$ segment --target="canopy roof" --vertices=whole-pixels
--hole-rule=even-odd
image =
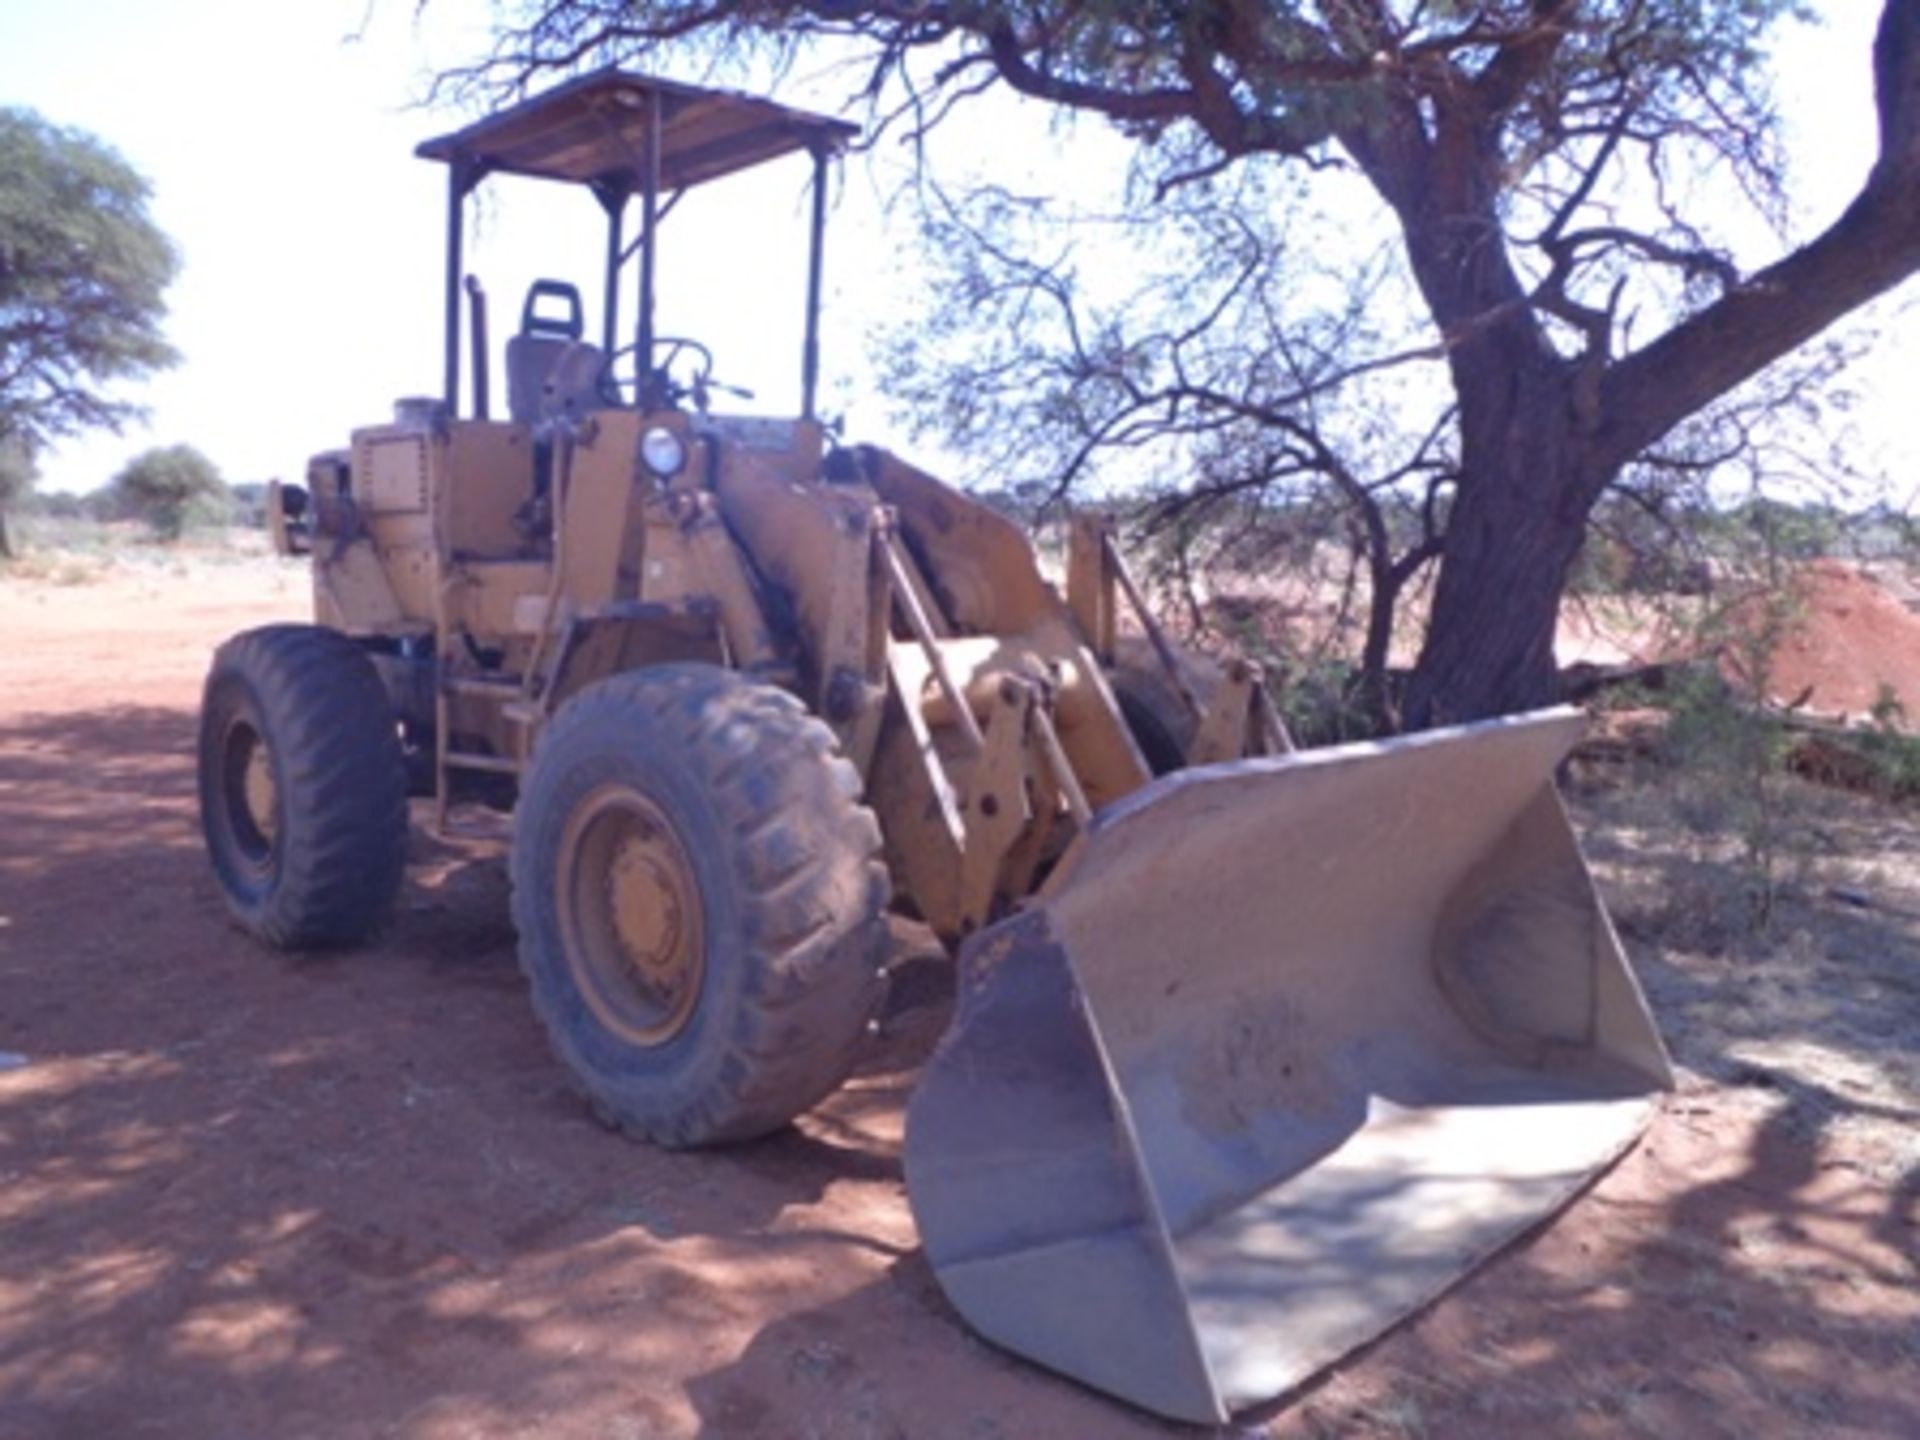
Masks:
[[[416,149],[419,156],[452,164],[578,183],[619,181],[638,189],[645,163],[651,96],[659,95],[662,118],[660,152],[662,189],[670,192],[717,178],[796,151],[837,151],[859,133],[857,126],[841,120],[783,107],[761,98],[677,83],[607,68],[567,82],[452,133],[426,141]]]

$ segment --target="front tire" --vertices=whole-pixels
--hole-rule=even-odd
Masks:
[[[394,716],[374,666],[358,645],[340,632],[309,625],[277,625],[242,633],[218,649],[204,689],[197,753],[200,807],[207,852],[229,909],[242,926],[271,945],[289,950],[350,944],[368,935],[389,913],[403,877],[407,822],[404,769]]]
[[[522,788],[513,844],[513,910],[532,998],[556,1050],[606,1122],[670,1147],[748,1140],[777,1129],[836,1089],[854,1062],[882,991],[887,885],[876,819],[859,801],[860,781],[829,729],[786,693],[707,664],[666,664],[603,680],[568,701],[542,737]]]

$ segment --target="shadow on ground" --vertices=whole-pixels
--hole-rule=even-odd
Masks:
[[[518,1429],[545,1415],[675,1430],[674,1370],[733,1332],[842,1253],[889,1265],[912,1245],[905,1221],[875,1227],[820,1203],[848,1184],[898,1207],[897,1115],[905,1079],[881,1066],[806,1130],[723,1155],[675,1156],[618,1140],[585,1115],[530,1013],[515,961],[500,848],[412,836],[408,882],[396,920],[375,945],[294,960],[262,951],[228,922],[201,855],[192,776],[193,717],[173,710],[127,707],[0,724],[0,1050],[25,1061],[0,1073],[0,1433],[47,1435],[332,1435]]]
[[[1182,1434],[996,1353],[956,1322],[918,1251],[899,1176],[900,1112],[931,1031],[924,1024],[877,1053],[848,1090],[793,1132],[733,1152],[676,1156],[621,1141],[589,1120],[548,1051],[518,979],[499,847],[416,836],[402,911],[377,945],[293,962],[261,952],[228,924],[200,856],[192,790],[190,714],[124,706],[0,726],[0,1049],[26,1058],[0,1074],[0,1433],[57,1436],[420,1436],[1003,1437]],[[1250,1430],[1282,1435],[1920,1434],[1920,1314],[1916,1314],[1915,931],[1892,914],[1828,914],[1809,890],[1810,941],[1742,960],[1682,953],[1641,929],[1681,873],[1623,820],[1589,818],[1627,936],[1689,1078],[1644,1145],[1564,1216],[1400,1331],[1301,1394],[1247,1417]],[[1920,846],[1874,818],[1878,844]]]

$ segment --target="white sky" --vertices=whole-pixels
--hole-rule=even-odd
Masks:
[[[43,485],[64,490],[92,489],[145,446],[186,441],[206,451],[231,481],[298,477],[310,452],[343,444],[351,427],[386,419],[396,396],[439,393],[445,170],[411,155],[417,141],[460,125],[466,116],[413,108],[430,70],[476,54],[488,8],[477,0],[432,0],[416,26],[413,0],[375,0],[363,34],[369,0],[0,0],[0,99],[104,137],[153,183],[152,215],[184,255],[166,326],[183,363],[128,393],[151,409],[147,425],[70,442],[42,459]],[[662,238],[660,329],[706,340],[721,378],[755,388],[757,414],[797,409],[799,320],[804,290],[806,161],[796,158],[694,194],[669,220]],[[913,255],[917,234],[905,210],[889,224],[882,203],[891,175],[859,160],[845,167],[828,227],[823,406],[848,418],[850,438],[905,444],[872,382],[866,337],[879,324],[929,305]],[[1829,24],[1783,44],[1779,78],[1805,231],[1826,223],[1852,194],[1872,157],[1871,0],[1828,0]],[[497,348],[514,325],[527,281],[543,272],[580,282],[596,332],[602,225],[590,199],[535,182],[493,182],[467,256],[491,294],[496,414],[505,407]],[[1893,499],[1909,500],[1916,470],[1905,395],[1916,349],[1906,323],[1856,381],[1871,393],[1858,417],[1861,460],[1891,472]],[[963,137],[1003,175],[1016,159],[1027,180],[1065,181],[1108,143],[1082,126],[1065,161],[1040,115],[996,104]],[[801,70],[779,87],[782,102],[834,112],[853,84],[846,75]]]

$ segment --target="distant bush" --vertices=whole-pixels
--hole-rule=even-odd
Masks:
[[[254,528],[264,528],[267,523],[266,515],[267,481],[237,482],[230,487],[232,502],[231,523]]]
[[[93,518],[89,497],[66,491],[55,491],[34,495],[25,508],[27,513],[62,520]]]
[[[233,499],[215,464],[190,444],[150,449],[130,461],[111,482],[110,491],[124,516],[146,522],[157,538],[167,541],[177,540],[191,521],[224,523],[232,514]]]

